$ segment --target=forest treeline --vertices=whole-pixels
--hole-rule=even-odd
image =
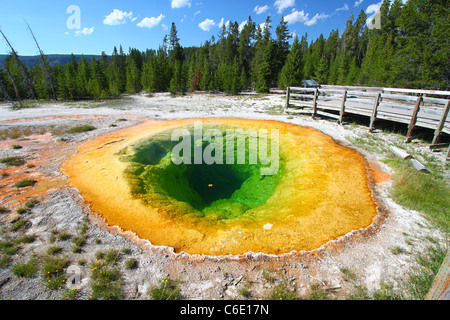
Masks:
[[[0,99],[15,101],[22,99],[97,99],[119,97],[122,93],[153,92],[170,92],[174,94],[197,90],[218,91],[234,94],[247,90],[267,93],[271,87],[284,89],[288,86],[301,85],[303,79],[316,79],[320,84],[341,85],[384,86],[444,90],[449,90],[450,54],[450,43],[449,0],[410,0],[404,5],[401,0],[385,0],[381,6],[379,18],[381,28],[368,28],[366,14],[362,10],[356,18],[353,14],[348,18],[344,32],[335,29],[326,37],[322,35],[310,42],[307,35],[293,37],[284,18],[275,27],[268,16],[264,25],[258,25],[249,17],[247,24],[240,30],[238,23],[234,22],[223,26],[219,34],[199,47],[181,47],[175,23],[158,49],[142,51],[131,48],[125,53],[122,47],[115,48],[110,56],[104,54],[89,61],[84,57],[77,62],[73,54],[71,62],[63,65],[50,66],[41,50],[41,61],[30,68],[23,65],[14,51],[9,55],[0,71]]]

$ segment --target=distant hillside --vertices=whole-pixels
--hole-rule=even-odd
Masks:
[[[67,63],[71,61],[71,55],[57,54],[51,54],[46,56],[50,64],[53,66],[57,64],[62,65]],[[31,67],[32,67],[34,63],[40,63],[40,56],[20,56],[21,60],[26,66]],[[2,68],[7,55],[0,55],[0,68]],[[97,59],[101,56],[99,55],[85,55],[86,59],[91,62],[93,56]],[[81,59],[82,55],[75,55],[76,61],[82,60]]]

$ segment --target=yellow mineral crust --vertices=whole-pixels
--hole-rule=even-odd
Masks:
[[[377,215],[377,206],[368,183],[368,166],[363,156],[354,150],[336,144],[332,138],[315,129],[282,122],[238,119],[188,119],[165,121],[146,120],[142,124],[104,135],[87,142],[80,147],[78,153],[63,164],[62,171],[70,180],[71,186],[78,189],[93,211],[101,215],[109,226],[119,226],[122,230],[135,232],[140,238],[149,240],[153,245],[173,247],[176,252],[211,255],[242,254],[248,252],[260,252],[268,254],[280,254],[292,251],[313,250],[354,230],[368,227]],[[274,192],[263,205],[252,209],[241,216],[224,221],[198,221],[194,219],[173,218],[167,211],[182,210],[189,205],[177,203],[167,206],[159,207],[157,203],[146,203],[131,196],[129,183],[124,175],[127,164],[119,160],[119,152],[132,145],[161,132],[194,123],[194,121],[214,121],[227,125],[241,125],[258,129],[278,129],[280,134],[280,150],[284,158],[284,174]]]

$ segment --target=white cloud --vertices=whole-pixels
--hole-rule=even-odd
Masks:
[[[162,24],[161,26],[164,30],[168,30],[169,28],[166,24]]]
[[[309,14],[304,12],[304,10],[298,11],[294,8],[291,13],[285,16],[284,15],[284,19],[288,24],[303,23],[307,26],[311,26],[316,24],[319,20],[324,20],[326,19],[330,16],[324,13],[314,15],[310,20],[309,15]]]
[[[265,12],[269,9],[269,6],[268,5],[262,6],[263,7],[257,5],[254,9],[254,12],[259,15],[260,14],[264,13]]]
[[[91,35],[94,31],[94,27],[89,28],[85,27],[84,29],[75,31],[75,36],[85,35],[86,36]]]
[[[287,23],[288,24],[303,23],[307,21],[308,21],[308,15],[307,13],[305,14],[304,10],[300,11],[298,11],[295,9],[293,9],[291,13],[285,16],[284,15],[284,19]]]
[[[238,28],[240,33],[248,22],[248,20],[246,20],[244,21],[240,24]]]
[[[190,9],[191,5],[191,2],[188,0],[171,0],[171,7],[174,8],[180,8],[188,6]]]
[[[225,25],[227,29],[230,23],[231,23],[230,20],[228,20],[225,22],[224,23],[224,19],[223,17],[218,25],[219,28],[222,28],[225,23]]]
[[[322,12],[322,14],[316,14],[312,19],[308,20],[304,23],[307,26],[311,26],[316,24],[318,20],[324,20],[328,18],[330,16]]]
[[[142,28],[146,27],[147,28],[152,28],[158,25],[165,17],[163,14],[161,14],[157,17],[145,17],[142,21],[137,24],[137,26]]]
[[[290,7],[294,7],[295,5],[295,0],[276,0],[274,4],[275,7],[278,8],[278,13],[282,13],[283,10]]]
[[[347,3],[345,3],[343,7],[339,8],[336,9],[336,12],[343,11],[348,11],[349,9],[349,7]]]
[[[118,25],[125,24],[129,18],[131,20],[133,17],[133,12],[124,12],[120,10],[116,9],[114,9],[112,13],[111,13],[104,19],[103,23],[107,25]]]
[[[260,28],[263,32],[266,27],[267,23],[267,22],[264,22],[260,24],[259,25]],[[270,23],[269,26],[270,28]]]
[[[357,7],[362,4],[362,2],[365,0],[359,0],[355,2],[354,5],[356,7]]]
[[[199,23],[199,27],[204,31],[209,31],[212,27],[216,26],[216,22],[215,24],[214,20],[209,19],[205,19],[203,22]]]

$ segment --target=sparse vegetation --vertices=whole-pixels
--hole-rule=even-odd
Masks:
[[[58,258],[52,258],[48,257],[44,259],[44,264],[42,272],[42,276],[44,280],[46,286],[51,289],[56,290],[61,289],[67,279],[67,276],[64,269],[68,264],[70,260]]]
[[[80,125],[82,126],[77,126],[69,129],[64,132],[64,133],[71,134],[82,133],[92,131],[96,129],[96,127],[89,125]]]
[[[40,202],[36,199],[33,199],[29,200],[29,201],[25,203],[25,207],[30,208],[34,207],[35,205],[39,203]]]
[[[269,300],[298,300],[299,298],[296,291],[293,287],[288,285],[287,281],[283,281],[283,282],[275,287],[270,293],[267,298]]]
[[[449,221],[450,195],[450,187],[447,181],[437,172],[433,172],[429,174],[416,171],[412,166],[409,161],[402,160],[397,158],[389,158],[383,161],[395,170],[393,187],[391,194],[394,200],[405,207],[425,213],[428,220],[434,225],[447,233],[450,231]]]
[[[102,261],[103,262],[97,262],[93,264],[91,270],[92,292],[90,296],[90,300],[121,300],[123,297],[122,287],[123,283],[123,277],[121,273],[118,268],[114,268],[108,265]]]
[[[54,247],[50,247],[47,251],[48,254],[50,255],[54,255],[58,254],[62,252],[62,247],[58,246],[52,246]]]
[[[179,300],[181,297],[179,288],[180,284],[180,282],[169,278],[163,278],[158,286],[151,288],[148,293],[150,297],[154,300]]]
[[[420,266],[411,270],[409,274],[409,278],[406,283],[406,287],[409,295],[412,299],[424,299],[430,289],[435,277],[437,274],[446,256],[448,249],[447,247],[437,244],[433,244],[426,247],[425,251],[414,256]]]
[[[126,268],[132,270],[130,269],[134,269],[137,268],[138,264],[136,259],[132,258],[130,259],[129,259],[125,262],[125,266]]]
[[[22,157],[12,156],[13,157],[8,157],[1,159],[0,158],[0,163],[5,164],[9,166],[23,166],[21,165],[25,164],[25,160]]]
[[[32,258],[26,263],[17,263],[12,269],[12,273],[17,276],[23,278],[30,278],[35,276],[38,270],[38,264],[36,259]]]
[[[88,237],[84,235],[82,236],[78,236],[73,238],[73,242],[74,244],[73,249],[72,249],[74,253],[78,253],[81,252],[81,249],[84,244],[85,244],[87,238]]]
[[[25,226],[26,222],[24,219],[20,218],[17,220],[10,226],[9,231],[10,231],[14,232],[19,230],[20,229]]]
[[[18,188],[22,188],[30,186],[34,186],[37,182],[36,180],[28,179],[24,179],[26,180],[22,180],[16,183],[15,186]]]

